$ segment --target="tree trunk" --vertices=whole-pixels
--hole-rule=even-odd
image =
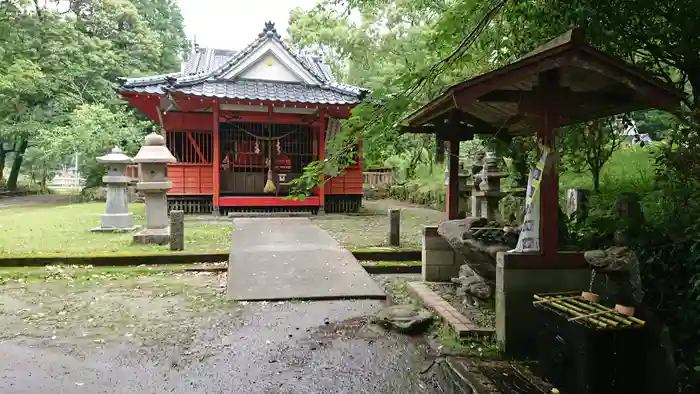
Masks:
[[[23,138],[20,142],[17,148],[14,160],[13,161],[10,173],[8,178],[7,185],[7,190],[17,190],[17,183],[20,170],[23,160],[23,155],[28,147],[29,142],[27,138]]]
[[[6,157],[6,152],[3,146],[3,144],[1,140],[0,143],[0,183],[1,185],[4,178],[4,172]]]
[[[592,170],[591,172],[593,180],[593,191],[597,193],[598,192],[600,191],[600,170]]]

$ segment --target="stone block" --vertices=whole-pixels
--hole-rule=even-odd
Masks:
[[[438,234],[437,226],[424,226],[423,233],[422,263],[423,281],[449,281],[458,275],[459,267],[460,263],[455,252],[446,240]]]
[[[438,226],[424,226],[423,231],[422,241],[422,245],[423,249],[428,250],[452,250],[452,248],[449,244],[443,237],[438,234]]]
[[[132,242],[136,244],[150,244],[165,245],[169,244],[170,240],[170,227],[159,229],[149,229],[147,228],[135,234],[134,234]]]
[[[170,212],[170,250],[176,251],[180,251],[184,250],[184,211],[180,210],[174,210]]]
[[[507,353],[514,356],[526,357],[532,354],[536,336],[537,325],[535,317],[535,310],[532,302],[534,293],[581,291],[587,288],[590,278],[590,269],[583,268],[511,268],[499,263],[497,271],[495,302],[496,312],[496,338]]]
[[[442,281],[441,278],[440,267],[436,266],[426,265],[424,259],[422,267],[422,280],[428,282],[438,282]]]
[[[125,213],[121,214],[101,214],[101,226],[91,229],[92,232],[130,232],[135,230],[140,227],[133,224],[133,213]]]
[[[422,263],[423,281],[449,281],[454,277],[458,276],[459,268],[459,264],[456,260],[456,256],[455,252],[450,250],[440,251],[435,251],[423,250],[422,255]]]
[[[397,247],[400,246],[400,218],[401,213],[400,209],[388,209],[388,220],[389,224],[388,229],[388,234],[387,236],[389,245]]]
[[[450,266],[455,264],[455,252],[451,250],[424,250],[422,254],[423,260],[427,261],[427,264],[434,266]]]

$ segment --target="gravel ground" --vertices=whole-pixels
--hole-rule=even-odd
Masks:
[[[365,318],[383,307],[382,301],[295,302],[275,303],[232,303],[222,296],[224,276],[209,274],[144,274],[81,272],[63,272],[54,268],[50,274],[40,277],[3,276],[0,290],[0,393],[237,393],[433,393],[420,374],[428,365],[427,346],[422,339],[392,334],[365,322]],[[389,283],[388,276],[377,276],[380,282]]]

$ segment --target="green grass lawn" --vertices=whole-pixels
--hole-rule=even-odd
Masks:
[[[400,248],[415,249],[420,249],[421,245],[422,229],[424,225],[436,225],[445,219],[445,213],[430,208],[422,207],[403,202],[391,200],[364,200],[361,215],[330,214],[312,218],[313,222],[325,230],[346,248],[355,249],[387,246],[387,236],[389,228],[387,214],[388,208],[401,208],[400,239]]]
[[[168,251],[168,245],[132,245],[132,233],[94,233],[89,230],[100,224],[100,215],[104,210],[105,203],[88,203],[57,206],[37,206],[0,209],[0,254],[46,254],[50,253],[65,254],[96,254],[116,252],[147,252]],[[228,250],[230,246],[232,227],[231,221],[211,222],[185,222],[185,250],[195,252]],[[135,224],[144,225],[144,204],[132,204],[129,210],[134,213]]]

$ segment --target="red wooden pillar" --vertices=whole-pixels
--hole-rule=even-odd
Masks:
[[[326,127],[325,114],[325,109],[319,109],[320,119],[319,123],[318,142],[318,161],[324,161],[325,157],[325,131]],[[325,190],[324,177],[325,176],[321,175],[321,183],[319,187],[319,211],[321,214],[324,210],[325,204]]]
[[[213,108],[212,147],[213,150],[212,154],[213,168],[213,208],[215,213],[218,213],[219,208],[220,188],[220,163],[221,159],[220,154],[220,143],[219,120],[219,101],[215,99]]]
[[[557,252],[558,238],[559,182],[557,163],[555,162],[545,168],[542,180],[540,194],[540,249],[543,255],[555,256]],[[559,161],[556,152],[556,130],[545,120],[543,132],[541,136],[541,142],[551,149],[550,155],[555,156],[547,158],[547,163],[551,160]],[[545,113],[544,118],[549,117]]]
[[[540,128],[537,134],[541,143],[550,148],[550,156],[546,162],[553,164],[545,167],[540,188],[540,226],[539,230],[540,240],[540,251],[545,256],[556,256],[558,245],[558,213],[559,209],[558,158],[556,142],[557,130],[560,124],[557,96],[557,92],[559,88],[559,73],[557,69],[539,74],[538,83],[538,89],[543,97],[540,101]]]
[[[458,218],[459,201],[459,141],[453,140],[448,141],[448,181],[446,201],[446,207],[448,220],[453,220]]]

